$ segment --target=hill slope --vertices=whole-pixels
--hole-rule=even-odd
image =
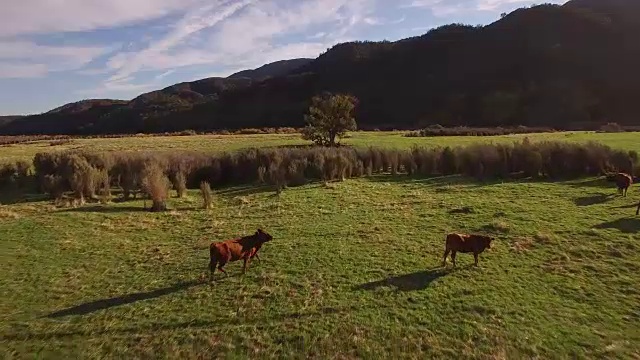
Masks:
[[[299,68],[308,64],[315,59],[300,58],[300,59],[283,60],[264,65],[256,69],[250,70],[246,70],[233,74],[228,77],[229,79],[246,78],[259,81],[272,77],[284,76]]]
[[[580,124],[605,122],[636,123],[640,117],[637,105],[640,88],[640,43],[636,40],[640,25],[640,8],[637,1],[625,0],[604,1],[574,0],[563,6],[547,5],[519,9],[492,24],[482,27],[450,25],[435,29],[424,35],[395,42],[358,42],[339,44],[312,61],[305,59],[276,63],[254,70],[238,73],[226,79],[215,78],[180,84],[143,95],[126,104],[120,103],[71,114],[45,114],[14,121],[0,128],[1,133],[64,133],[151,132],[273,126],[300,126],[310,97],[322,91],[350,92],[359,98],[358,123],[363,128],[413,127],[436,123],[444,125],[515,125],[574,127]],[[271,77],[267,70],[283,73]]]

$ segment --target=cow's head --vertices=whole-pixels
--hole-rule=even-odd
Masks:
[[[495,238],[490,236],[483,236],[484,244],[485,247],[489,249],[491,248],[491,242],[495,240]]]
[[[263,243],[271,241],[273,238],[272,236],[261,229],[257,229],[257,230],[254,236],[261,242]]]

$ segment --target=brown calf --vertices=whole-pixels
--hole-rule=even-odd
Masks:
[[[475,261],[475,266],[478,266],[478,255],[488,248],[491,248],[491,242],[496,239],[492,237],[479,235],[474,235],[451,233],[446,236],[445,250],[443,260],[443,266],[446,267],[446,260],[450,252],[454,268],[456,264],[456,252],[467,253],[473,253]]]
[[[628,188],[633,184],[633,178],[629,175],[625,173],[618,173],[614,174],[610,174],[606,176],[606,177],[609,182],[615,182],[619,192],[621,192],[626,198]]]
[[[257,252],[263,244],[272,240],[272,236],[260,229],[259,229],[252,235],[222,242],[215,242],[210,245],[210,261],[209,265],[210,273],[210,279],[213,277],[216,267],[226,275],[226,271],[222,268],[228,263],[240,260],[244,260],[243,271],[244,275],[252,258],[257,256]]]

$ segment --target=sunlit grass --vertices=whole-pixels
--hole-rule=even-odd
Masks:
[[[265,147],[308,144],[297,134],[270,134],[266,135],[212,135],[157,137],[140,137],[97,139],[75,139],[65,145],[51,146],[49,141],[43,141],[34,143],[10,145],[0,147],[0,161],[12,161],[20,159],[30,160],[36,153],[69,149],[79,149],[100,151],[121,150],[158,150],[163,151],[194,150],[208,152],[233,151],[249,147]],[[405,132],[353,132],[349,138],[343,140],[344,144],[362,147],[374,146],[390,148],[406,149],[415,146],[422,146],[426,147],[467,145],[480,142],[507,142],[520,141],[527,136],[532,141],[555,140],[577,142],[597,141],[615,148],[640,151],[640,133],[605,133],[571,132],[499,136],[491,137],[434,137],[416,138],[404,137]]]
[[[588,180],[565,183],[516,182],[476,184],[456,178],[427,180],[382,176],[366,179],[286,189],[279,198],[255,188],[217,189],[213,210],[203,210],[199,191],[191,191],[185,199],[170,199],[170,212],[155,214],[142,211],[143,201],[58,210],[44,201],[1,206],[0,211],[0,248],[2,301],[0,307],[0,330],[5,357],[84,358],[186,358],[228,356],[234,357],[363,358],[632,358],[640,355],[640,287],[640,218],[634,216],[638,188],[631,190],[628,198],[619,197],[610,184]],[[230,278],[221,277],[212,285],[198,280],[206,272],[209,242],[251,233],[260,226],[276,238],[261,249],[262,263],[254,262],[245,277],[240,276],[241,262],[226,266]],[[494,248],[480,255],[480,268],[473,268],[473,256],[460,254],[457,269],[439,269],[446,232],[490,232],[498,238]]]

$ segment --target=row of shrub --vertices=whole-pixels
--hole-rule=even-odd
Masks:
[[[248,184],[270,184],[278,192],[287,186],[301,185],[311,181],[330,181],[385,173],[393,175],[405,174],[428,177],[452,175],[463,175],[481,179],[535,178],[566,179],[598,175],[613,171],[621,171],[638,174],[638,153],[616,150],[597,143],[582,144],[558,142],[531,143],[526,140],[511,144],[479,144],[466,147],[414,148],[407,150],[382,149],[378,148],[360,149],[347,147],[333,148],[310,147],[290,148],[249,149],[238,152],[211,155],[198,152],[91,152],[73,151],[38,153],[33,160],[35,178],[41,192],[49,194],[53,198],[60,198],[69,192],[80,204],[88,199],[103,200],[111,198],[111,188],[121,188],[124,200],[141,192],[148,194],[154,201],[160,209],[171,188],[175,190],[178,197],[183,196],[188,188],[197,190],[205,182],[215,187]],[[24,165],[11,168],[11,176],[26,176]]]
[[[186,130],[178,132],[153,133],[147,134],[116,134],[94,135],[82,136],[56,135],[27,135],[5,136],[0,136],[0,145],[9,145],[16,144],[39,141],[51,141],[51,145],[60,145],[68,143],[72,138],[83,138],[87,139],[100,138],[117,138],[140,137],[154,137],[206,135],[240,135],[263,134],[293,134],[300,133],[301,129],[286,127],[281,128],[247,128],[234,131],[225,130],[210,132],[197,132],[193,130]]]
[[[452,127],[447,128],[440,125],[432,125],[424,129],[407,133],[405,137],[425,137],[448,136],[492,136],[518,134],[555,132],[555,130],[547,127],[528,127],[524,126],[510,127],[468,127],[464,126]]]
[[[9,145],[25,143],[29,142],[42,141],[62,141],[70,139],[71,137],[67,135],[18,135],[16,136],[0,136],[0,145]]]
[[[640,131],[640,126],[624,126],[620,125],[617,123],[608,123],[606,124],[601,126],[596,132],[603,133],[611,133],[632,132],[636,132]]]

